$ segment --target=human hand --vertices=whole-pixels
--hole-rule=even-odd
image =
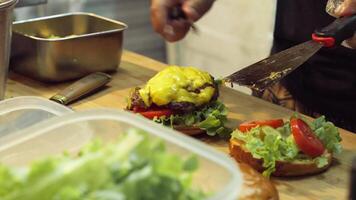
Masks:
[[[177,41],[185,37],[189,30],[192,24],[198,20],[210,9],[213,4],[214,0],[151,0],[151,20],[153,27],[156,32],[160,34],[168,41],[172,42]],[[170,19],[170,15],[173,8],[178,7],[176,6],[181,6],[182,10],[186,16],[186,19]]]
[[[328,2],[327,9],[326,9],[328,13],[335,17],[339,17],[348,16],[356,14],[356,0],[329,0]],[[356,32],[354,36],[354,37],[350,39],[345,41],[346,45],[352,48],[356,49]]]
[[[349,16],[355,14],[356,14],[356,0],[346,0],[337,7],[335,11],[335,15],[339,17],[344,16]]]

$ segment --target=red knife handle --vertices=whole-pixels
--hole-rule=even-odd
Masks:
[[[355,34],[356,30],[356,15],[350,15],[352,16],[347,16],[336,19],[334,22],[327,26],[321,29],[317,29],[312,35],[312,39],[317,42],[321,43],[326,47],[333,47],[333,46],[341,44],[344,40],[351,38]]]

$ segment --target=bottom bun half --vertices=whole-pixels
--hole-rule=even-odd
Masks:
[[[300,161],[289,162],[281,161],[276,161],[276,170],[271,174],[274,176],[286,177],[293,176],[300,176],[316,174],[320,173],[324,171],[329,168],[332,162],[332,154],[327,152],[324,153],[328,160],[328,164],[322,168],[318,168],[316,164],[312,160]],[[231,139],[229,146],[230,154],[237,162],[242,163],[246,163],[259,172],[263,172],[265,170],[263,166],[263,160],[254,158],[251,153],[244,148],[244,143],[236,139]]]
[[[178,126],[176,125],[172,127],[174,128],[174,129],[187,135],[194,136],[202,134],[206,133],[204,132],[206,131],[198,127],[192,126]]]

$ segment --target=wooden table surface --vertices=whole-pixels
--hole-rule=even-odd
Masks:
[[[340,155],[336,155],[335,161],[332,167],[324,173],[314,176],[299,178],[280,179],[274,178],[272,179],[279,191],[282,200],[296,199],[301,200],[305,199],[312,200],[327,200],[346,199],[349,187],[349,172],[352,158],[356,156],[356,135],[341,129],[342,143],[344,150]],[[162,63],[127,51],[123,53],[121,66],[115,74],[113,74],[113,79],[107,88],[95,94],[77,102],[71,105],[75,110],[81,110],[95,108],[106,107],[120,109],[125,107],[126,101],[125,99],[130,88],[143,84],[158,71],[166,66]],[[220,99],[228,106],[230,112],[229,117],[230,125],[233,127],[245,120],[279,118],[288,118],[292,113],[291,111],[245,94],[228,88],[223,88]],[[46,84],[35,81],[14,73],[10,72],[6,97],[25,96],[41,96],[47,98],[51,97],[60,90],[67,86],[70,83],[60,84]],[[202,140],[221,151],[228,152],[226,141],[218,140],[214,140],[207,138]]]

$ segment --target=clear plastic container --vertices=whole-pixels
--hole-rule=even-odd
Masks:
[[[74,112],[67,107],[61,105],[50,100],[38,97],[33,97],[29,96],[27,97],[17,97],[5,100],[0,102],[0,141],[2,140],[10,134],[28,127],[43,121],[51,118],[55,116],[60,116],[69,113]]]
[[[48,155],[59,154],[65,150],[70,153],[75,153],[83,145],[93,138],[101,138],[106,142],[112,141],[121,134],[125,133],[128,129],[135,128],[142,130],[148,133],[153,137],[157,137],[163,140],[166,144],[168,151],[175,153],[183,157],[188,155],[195,154],[199,157],[199,170],[194,174],[193,186],[201,189],[213,195],[208,199],[217,200],[236,200],[242,186],[242,176],[238,167],[233,160],[226,155],[215,150],[201,142],[186,136],[182,134],[138,116],[127,112],[101,109],[68,114],[64,116],[50,119],[13,134],[12,140],[4,144],[0,145],[0,161],[10,165],[19,166],[26,164],[32,160],[41,158]]]

